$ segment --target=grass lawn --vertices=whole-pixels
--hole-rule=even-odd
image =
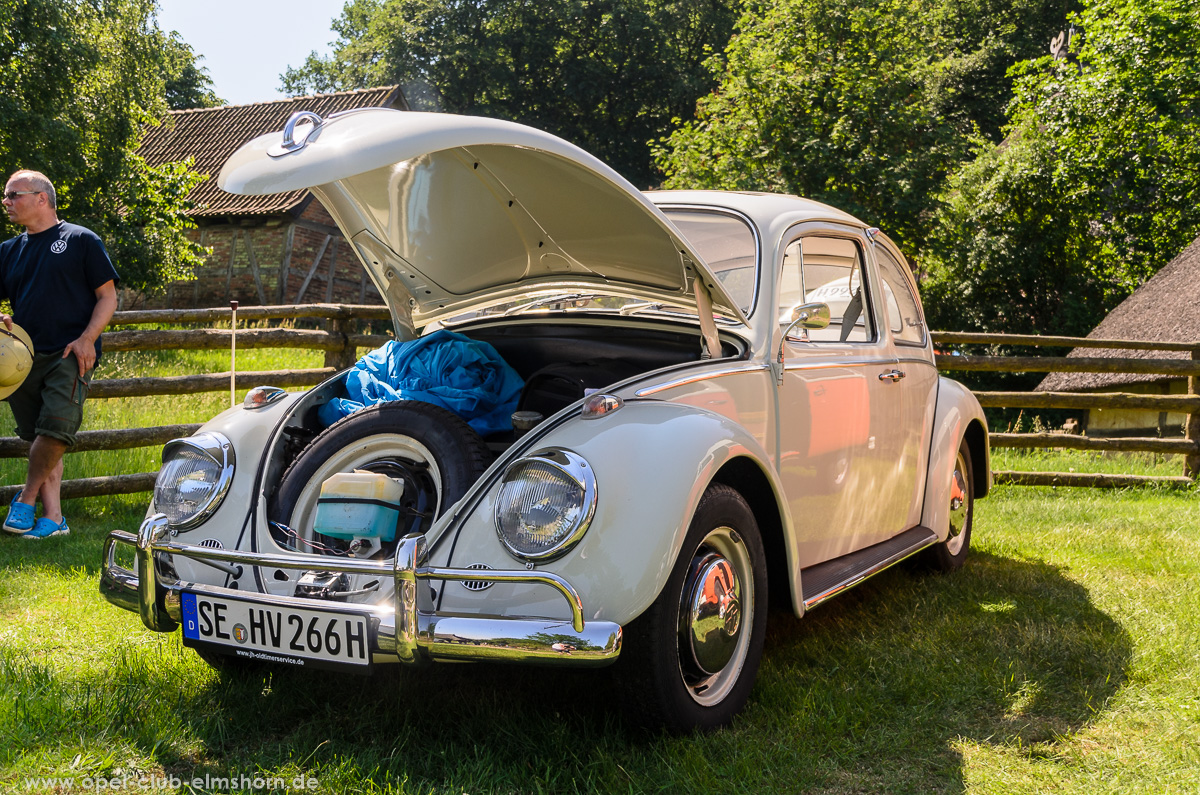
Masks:
[[[645,734],[627,727],[616,706],[621,696],[604,673],[474,665],[391,671],[362,678],[285,671],[258,677],[219,676],[171,636],[147,632],[136,616],[108,605],[96,592],[101,543],[111,528],[136,529],[146,495],[67,502],[73,535],[39,542],[0,537],[0,789],[7,792],[91,792],[84,779],[128,777],[127,793],[142,775],[215,781],[207,792],[265,792],[221,783],[222,777],[316,778],[318,793],[644,792],[1001,793],[1192,793],[1200,787],[1200,506],[1196,493],[1154,489],[1119,491],[1002,487],[978,504],[972,554],[964,571],[944,577],[899,566],[801,619],[772,614],[762,669],[749,706],[731,728],[713,735],[679,738]],[[228,394],[172,402],[156,423],[198,421],[228,401]],[[140,471],[156,467],[154,452],[130,451],[142,458],[82,465]],[[88,427],[120,427],[119,407],[96,402]],[[1053,462],[1053,468],[1100,471],[1082,454]],[[26,784],[26,777],[74,777],[72,785]],[[996,468],[1036,468],[996,461]],[[264,360],[244,369],[274,369]]]

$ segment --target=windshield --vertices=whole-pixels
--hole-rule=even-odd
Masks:
[[[710,210],[676,208],[663,210],[720,281],[730,297],[748,317],[755,304],[757,279],[757,246],[756,237],[747,222],[738,217]],[[531,292],[519,299],[495,304],[443,320],[443,325],[453,325],[484,317],[573,312],[612,314],[621,316],[651,314],[695,319],[697,311],[689,296],[681,296],[681,304],[650,301],[613,292],[571,291],[544,289]],[[738,323],[735,319],[717,315],[714,320],[723,324]]]
[[[699,210],[665,209],[664,213],[680,231],[720,281],[724,289],[747,317],[754,308],[757,282],[757,248],[755,236],[747,222],[738,217],[714,211]]]

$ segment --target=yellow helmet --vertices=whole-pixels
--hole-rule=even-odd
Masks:
[[[6,398],[18,389],[30,372],[33,361],[33,343],[27,332],[18,325],[14,324],[11,333],[0,323],[0,399]]]

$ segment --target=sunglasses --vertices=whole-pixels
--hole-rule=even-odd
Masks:
[[[41,191],[8,191],[3,194],[3,199],[10,201],[15,201],[18,196],[41,193]]]

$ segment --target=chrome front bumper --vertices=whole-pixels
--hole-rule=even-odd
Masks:
[[[620,654],[622,627],[610,621],[584,621],[581,599],[571,585],[559,576],[546,572],[454,569],[426,566],[426,538],[419,534],[401,538],[393,563],[302,554],[266,554],[224,550],[170,542],[166,517],[157,513],[144,520],[136,537],[124,531],[112,531],[105,542],[99,591],[109,602],[139,614],[149,630],[173,631],[181,619],[181,594],[184,589],[214,596],[234,596],[268,605],[314,607],[314,600],[272,595],[178,581],[159,555],[182,556],[226,568],[222,564],[381,576],[394,580],[396,601],[392,607],[319,601],[322,610],[368,613],[375,628],[374,655],[412,665],[432,661],[500,661],[598,666],[612,662]],[[447,615],[434,612],[429,588],[417,588],[418,580],[507,582],[541,584],[558,590],[568,602],[572,616],[569,622],[548,619]],[[119,542],[135,548],[136,572],[116,564],[116,546]]]

